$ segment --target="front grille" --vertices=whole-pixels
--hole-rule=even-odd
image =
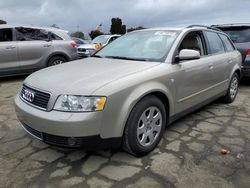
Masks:
[[[50,97],[50,94],[42,91],[40,91],[36,89],[31,88],[25,85],[24,84],[20,94],[21,98],[27,102],[33,105],[43,109],[46,110],[47,108]],[[33,93],[34,93],[34,98],[31,99],[33,100],[28,100],[27,98],[23,97],[23,96],[25,92],[25,90],[27,90]]]
[[[86,49],[82,48],[78,48],[78,51],[81,52],[86,52]]]

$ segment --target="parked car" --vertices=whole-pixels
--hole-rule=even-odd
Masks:
[[[90,44],[91,41],[80,39],[82,38],[72,37],[71,37],[73,41],[74,41],[78,44],[76,45],[79,46],[85,44]]]
[[[79,58],[89,57],[90,56],[96,52],[96,51],[110,43],[119,37],[121,36],[119,35],[101,35],[97,37],[89,44],[80,45],[77,49],[77,51]]]
[[[212,26],[218,28],[228,34],[231,39],[234,43],[237,49],[241,52],[243,60],[242,67],[242,76],[249,77],[250,77],[250,23],[246,24],[228,24],[218,25],[214,25]]]
[[[31,26],[13,26],[3,24],[5,25],[0,25],[0,52],[1,56],[0,61],[0,76],[14,75],[23,74],[27,74],[35,71],[42,68],[58,64],[77,59],[77,45],[70,37],[66,31],[58,29],[52,28],[39,27]]]
[[[220,97],[227,103],[232,103],[237,95],[239,80],[241,73],[241,55],[236,49],[226,34],[210,27],[191,26],[181,29],[167,28],[142,30],[129,33],[119,38],[99,51],[92,57],[39,71],[26,78],[20,91],[15,98],[16,112],[23,128],[33,136],[49,144],[66,147],[81,147],[93,149],[104,147],[108,148],[121,146],[128,152],[137,156],[145,155],[156,147],[162,137],[166,127],[175,120]]]

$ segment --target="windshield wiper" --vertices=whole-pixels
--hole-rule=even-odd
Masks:
[[[103,56],[106,58],[118,59],[127,60],[140,61],[149,61],[147,59],[141,58],[133,58],[129,57],[115,56]]]
[[[95,55],[90,56],[92,57],[101,58],[103,58],[103,56],[97,55],[93,54]]]

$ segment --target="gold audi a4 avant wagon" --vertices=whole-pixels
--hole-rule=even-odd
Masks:
[[[149,29],[128,33],[114,41],[96,53],[92,57],[44,69],[32,74],[26,78],[20,90],[15,99],[16,112],[23,128],[33,136],[48,144],[72,148],[82,147],[88,149],[121,147],[126,151],[136,156],[142,156],[153,150],[161,139],[167,125],[184,115],[220,97],[227,103],[234,102],[238,89],[242,59],[240,54],[226,34],[217,29],[205,26],[194,25],[184,28],[163,28]]]

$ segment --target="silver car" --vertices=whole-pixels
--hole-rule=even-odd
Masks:
[[[5,25],[0,25],[0,52],[1,56],[0,61],[0,77],[10,75],[27,74],[35,71],[39,69],[53,65],[60,64],[69,61],[77,59],[77,51],[76,49],[77,45],[70,37],[66,31],[60,29],[30,26],[13,26],[3,24]]]
[[[16,112],[23,128],[33,136],[49,144],[68,147],[82,147],[89,149],[118,147],[122,146],[125,151],[137,156],[145,155],[156,147],[162,137],[166,127],[175,120],[220,97],[227,103],[233,102],[237,94],[241,69],[241,55],[236,49],[226,34],[212,28],[199,26],[192,26],[180,29],[172,28],[148,29],[129,33],[119,38],[99,51],[93,57],[53,67],[39,71],[31,75],[25,80],[21,89],[15,98]]]

